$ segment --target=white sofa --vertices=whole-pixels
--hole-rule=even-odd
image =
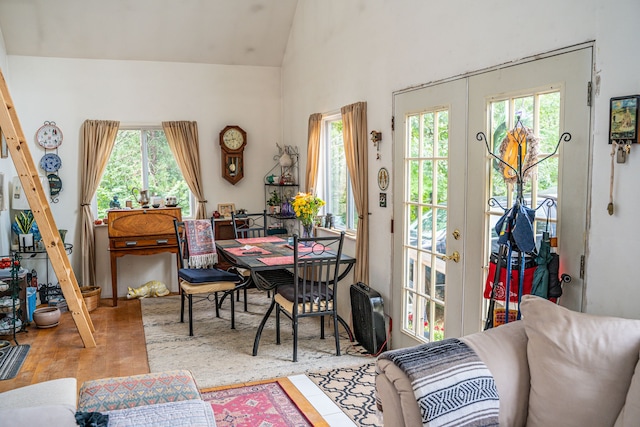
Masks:
[[[493,376],[499,394],[499,425],[508,427],[591,426],[637,427],[640,423],[640,320],[634,320],[590,315],[571,311],[541,298],[527,295],[523,297],[521,306],[522,320],[461,338],[478,356]],[[409,379],[405,373],[390,360],[377,359],[376,393],[381,403],[385,426],[408,427],[423,425],[421,414]]]

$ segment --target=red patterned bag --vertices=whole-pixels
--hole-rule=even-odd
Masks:
[[[511,271],[510,294],[510,302],[518,302],[519,276],[519,262],[517,257],[513,257]],[[530,294],[532,286],[534,273],[537,266],[533,257],[526,257],[523,285],[524,284],[523,294]],[[492,253],[489,266],[489,270],[485,285],[484,297],[488,299],[491,298],[491,293],[495,276],[497,260],[498,254]],[[506,292],[505,287],[507,267],[504,261],[500,276],[499,282],[494,292],[494,299],[498,301],[505,301]]]

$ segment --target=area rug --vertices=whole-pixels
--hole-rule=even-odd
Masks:
[[[14,378],[19,371],[30,349],[30,345],[18,345],[16,346],[6,347],[0,350],[0,380],[5,380]]]
[[[284,378],[266,382],[261,382],[237,387],[221,388],[201,392],[203,399],[211,404],[215,415],[217,427],[296,427],[327,426],[327,424],[311,405],[297,390],[289,380]]]
[[[318,372],[311,372],[306,374],[325,394],[335,402],[338,407],[353,420],[357,426],[382,426],[382,416],[377,410],[375,399],[375,362],[370,358],[368,363],[359,367],[336,369]]]
[[[271,301],[265,293],[254,289],[248,291],[248,311],[244,312],[242,302],[236,304],[235,330],[230,329],[230,302],[226,300],[220,312],[221,318],[216,318],[214,303],[208,300],[194,302],[194,336],[188,336],[188,317],[185,312],[185,323],[180,323],[180,297],[176,295],[156,298],[146,298],[141,301],[143,321],[150,372],[178,369],[191,370],[200,389],[233,384],[252,382],[344,367],[360,366],[371,359],[362,355],[364,349],[349,342],[344,329],[340,327],[342,356],[335,356],[335,343],[332,335],[333,327],[325,327],[325,340],[320,339],[319,319],[302,319],[299,325],[298,362],[292,362],[293,350],[291,324],[287,321],[281,322],[281,345],[276,345],[274,312],[268,321],[262,334],[258,355],[252,356],[253,343],[257,328]]]

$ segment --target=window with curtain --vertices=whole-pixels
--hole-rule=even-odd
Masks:
[[[132,189],[148,189],[150,197],[157,196],[163,201],[166,196],[176,196],[178,204],[182,209],[182,217],[192,217],[193,197],[170,149],[164,132],[161,127],[145,128],[121,128],[117,135],[115,144],[96,194],[98,217],[104,217],[116,195],[121,207],[125,207],[126,201],[131,199],[133,207],[140,207],[132,194]]]
[[[347,168],[343,139],[343,123],[340,113],[323,118],[321,138],[321,159],[320,173],[323,178],[321,188],[318,195],[326,201],[325,212],[333,214],[335,228],[349,232],[355,233],[358,221],[349,174]]]

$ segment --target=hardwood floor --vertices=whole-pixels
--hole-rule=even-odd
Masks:
[[[28,332],[17,334],[18,344],[31,344],[31,349],[17,376],[13,379],[0,381],[0,392],[48,380],[66,377],[76,377],[79,388],[84,381],[113,376],[122,376],[140,374],[149,372],[140,304],[139,300],[119,299],[117,308],[111,307],[111,299],[103,299],[95,310],[90,313],[95,329],[94,336],[97,348],[85,348],[70,312],[62,313],[59,326],[48,329],[38,329],[34,323],[27,327]]]

